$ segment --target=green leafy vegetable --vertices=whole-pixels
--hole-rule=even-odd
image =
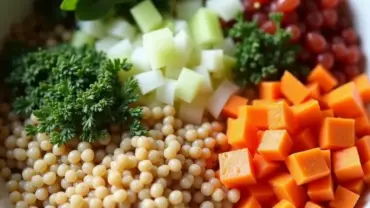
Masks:
[[[308,71],[298,63],[297,56],[300,49],[298,45],[291,43],[291,34],[285,30],[281,28],[280,24],[282,19],[282,15],[277,13],[270,15],[270,19],[274,22],[277,28],[276,32],[273,34],[269,34],[261,30],[258,26],[256,22],[245,22],[243,16],[239,15],[236,23],[229,32],[229,35],[238,41],[236,47],[236,53],[237,63],[234,69],[235,80],[240,86],[257,85],[263,80],[279,80],[285,70],[288,70],[298,76],[302,76]]]
[[[27,126],[28,134],[45,133],[50,135],[52,144],[62,144],[73,138],[78,137],[82,140],[91,142],[103,137],[107,134],[106,126],[113,123],[128,127],[132,135],[140,135],[145,134],[145,130],[141,124],[141,108],[133,106],[139,95],[137,81],[129,78],[122,86],[118,79],[118,70],[130,70],[132,65],[124,61],[116,60],[112,61],[106,58],[104,54],[87,47],[77,48],[68,45],[64,45],[51,49],[47,49],[27,54],[15,61],[8,82],[14,86],[17,97],[13,103],[14,110],[28,117],[32,112],[38,119],[40,123],[36,126]]]

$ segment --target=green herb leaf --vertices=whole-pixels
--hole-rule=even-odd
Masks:
[[[112,9],[116,2],[116,0],[79,0],[76,7],[76,14],[79,20],[88,20],[97,19],[102,17],[106,15]]]
[[[63,1],[60,6],[61,9],[65,11],[74,11],[76,10],[76,6],[78,2],[78,0],[63,0]]]

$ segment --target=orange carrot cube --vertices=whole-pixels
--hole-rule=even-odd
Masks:
[[[318,146],[318,140],[314,133],[313,134],[313,130],[309,128],[306,128],[296,135],[293,141],[294,145],[293,146],[293,151],[296,152],[312,149]]]
[[[318,83],[318,84],[323,91],[326,92],[330,91],[331,90],[336,86],[338,85],[338,82],[332,74],[326,70],[323,66],[319,64],[311,71],[307,79],[310,82]]]
[[[270,105],[268,109],[268,127],[270,130],[287,129],[289,133],[293,133],[296,129],[297,124],[295,120],[294,114],[290,107],[285,103],[280,101],[273,105]]]
[[[298,185],[305,184],[324,177],[330,174],[330,171],[326,163],[324,156],[319,148],[314,148],[316,149],[312,149],[292,154],[287,158],[285,162],[288,169]]]
[[[367,184],[370,184],[370,161],[369,161],[365,163],[362,167],[364,174],[364,179]]]
[[[259,106],[268,107],[270,105],[275,103],[275,101],[269,100],[260,99],[256,99],[252,101],[252,105],[255,106]]]
[[[343,182],[363,177],[364,175],[361,165],[359,154],[356,147],[351,147],[349,148],[337,151],[333,153],[333,166],[334,172],[338,181]]]
[[[228,125],[226,135],[227,133],[228,142],[232,147],[237,148],[250,148],[250,150],[253,154],[256,149],[258,145],[257,133],[258,129],[255,127],[247,123],[245,119],[229,119],[228,121]]]
[[[293,112],[297,122],[298,122],[300,127],[308,127],[316,124],[321,122],[322,118],[322,115],[318,101],[314,100],[310,100],[300,104],[296,105],[291,108]]]
[[[220,180],[226,187],[230,188],[243,186],[257,183],[256,182],[255,174],[254,172],[254,168],[252,164],[252,157],[248,149],[244,148],[245,149],[236,150],[219,154],[220,174]]]
[[[240,106],[248,105],[247,104],[248,100],[245,98],[240,96],[234,95],[232,95],[227,102],[223,108],[222,113],[225,117],[228,117],[237,118],[238,110]]]
[[[310,95],[311,98],[318,99],[320,98],[320,88],[318,83],[311,83],[306,86],[308,88]]]
[[[251,196],[247,198],[242,199],[240,202],[239,201],[236,207],[239,208],[261,208],[261,206],[259,202],[257,201],[255,197]]]
[[[315,181],[310,182],[308,185],[307,191],[308,195],[311,200],[319,202],[324,201],[329,201],[334,199],[334,192],[333,181],[331,175],[329,175]]]
[[[274,192],[272,188],[269,184],[263,182],[257,184],[248,186],[248,188],[247,188],[250,195],[254,196],[258,202],[262,205],[271,205],[276,199]]]
[[[285,173],[276,176],[269,180],[269,182],[271,185],[278,200],[282,200],[285,199],[289,201],[295,205],[297,207],[301,207],[305,204],[307,197],[305,190],[303,187],[297,185],[295,181],[291,175],[287,173]]]
[[[357,87],[359,91],[361,97],[365,104],[370,102],[370,82],[368,77],[367,74],[362,74],[358,76],[353,80]]]
[[[259,94],[260,98],[267,100],[275,100],[283,97],[280,90],[280,82],[274,81],[264,81],[260,83],[259,88]]]
[[[337,118],[327,117],[324,121],[321,127],[319,139],[320,147],[322,149],[341,149],[350,147],[354,146],[355,142],[355,123],[354,119]]]
[[[355,118],[362,115],[363,109],[364,109],[361,97],[360,96],[359,92],[354,82],[350,82],[348,83],[343,85],[335,89],[327,94],[323,97],[323,101],[327,103],[327,104],[334,112],[336,116],[347,118]]]
[[[370,136],[365,136],[356,141],[356,146],[360,156],[361,162],[364,163],[368,162],[370,159]]]
[[[304,208],[321,208],[323,207],[311,201],[308,201],[305,206]]]
[[[285,160],[289,153],[293,144],[293,143],[287,131],[285,130],[266,130],[263,135],[262,140],[257,150],[260,155],[269,160],[274,161],[281,161]]]
[[[297,208],[289,201],[284,199],[282,200],[273,206],[273,208]]]
[[[281,79],[281,91],[284,96],[291,102],[294,104],[298,104],[303,102],[310,94],[310,92],[307,87],[300,82],[296,77],[289,72],[285,71]]]
[[[362,115],[356,118],[355,119],[355,127],[356,135],[358,136],[362,136],[366,135],[370,133],[370,121],[368,115],[364,112]]]
[[[365,186],[365,182],[363,178],[358,178],[360,179],[351,180],[353,181],[346,182],[342,184],[341,185],[345,188],[357,194],[361,195],[364,190]]]
[[[238,113],[238,118],[243,118],[247,121],[246,122],[260,129],[267,129],[268,123],[267,116],[268,110],[266,107],[260,106],[250,106],[246,105],[240,107]]]
[[[326,163],[330,170],[331,170],[331,151],[329,150],[321,150],[322,154],[324,157]]]
[[[341,186],[338,186],[335,192],[334,198],[335,199],[331,201],[329,205],[333,208],[350,208],[355,207],[356,204],[360,196],[358,194],[354,193],[347,189]]]
[[[254,156],[253,160],[253,164],[255,169],[255,174],[257,179],[263,178],[270,175],[279,169],[280,165],[280,164],[266,160],[265,158],[260,155],[256,153]]]
[[[323,118],[330,117],[334,117],[334,113],[332,109],[329,109],[321,111],[322,113]]]

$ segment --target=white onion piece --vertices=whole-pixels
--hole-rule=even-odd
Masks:
[[[241,1],[239,0],[208,0],[206,3],[206,8],[208,8],[212,10],[216,13],[217,13],[220,18],[221,16],[221,19],[227,22],[234,19],[237,15],[239,12],[243,11],[243,5]]]
[[[136,32],[136,28],[126,21],[127,20],[121,19],[117,19],[110,23],[110,24],[108,27],[107,31],[109,35],[119,38],[124,39],[128,39],[133,40],[135,36]]]
[[[132,52],[133,48],[129,40],[127,39],[128,40],[123,40],[114,45],[109,49],[107,53],[107,57],[111,59],[122,59],[130,57],[130,56]]]
[[[138,83],[141,93],[144,95],[150,92],[163,85],[164,85],[165,81],[162,73],[161,70],[152,70],[150,71],[144,72],[134,76],[136,79]]]
[[[174,45],[177,55],[180,56],[178,61],[181,62],[177,68],[183,68],[188,61],[191,53],[193,49],[193,44],[190,35],[184,30],[182,30],[174,37],[173,42],[174,40]]]
[[[228,80],[224,80],[219,86],[214,93],[208,103],[207,108],[213,117],[218,118],[224,106],[227,102],[231,95],[235,94],[239,89],[240,88]]]
[[[201,61],[200,65],[204,67],[211,72],[217,73],[218,72],[223,70],[224,66],[223,54],[223,50],[219,49],[215,49],[211,50],[202,50],[201,53]]]
[[[177,81],[172,79],[165,79],[165,81],[164,85],[156,89],[156,99],[161,102],[170,105],[174,105],[175,95]]]
[[[95,49],[98,51],[105,52],[106,54],[111,47],[119,42],[119,39],[111,37],[106,37],[104,38],[99,40],[95,42]]]
[[[180,31],[184,31],[188,33],[189,35],[190,33],[190,28],[188,22],[184,20],[176,20],[174,23],[174,30],[175,34],[179,33]]]
[[[203,96],[199,95],[192,103],[182,102],[181,103],[179,109],[179,117],[182,121],[186,123],[197,124],[201,124],[202,122],[203,116],[205,112],[205,105],[203,104],[207,103],[207,96]]]
[[[80,21],[79,20],[78,25],[81,31],[85,32],[87,34],[92,36],[96,38],[102,38],[105,36],[106,32],[106,28],[102,21],[100,20],[94,20],[92,21]]]
[[[131,55],[131,59],[130,60],[134,67],[138,69],[138,70],[145,71],[151,70],[149,60],[147,56],[147,54],[143,47],[136,47]]]

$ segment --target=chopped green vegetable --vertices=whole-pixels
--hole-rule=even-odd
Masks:
[[[132,66],[124,60],[108,60],[104,54],[88,47],[76,48],[68,45],[64,45],[51,49],[46,49],[27,54],[15,61],[8,82],[15,87],[16,98],[13,104],[16,112],[28,116],[32,113],[38,118],[39,122],[37,126],[27,126],[28,134],[45,133],[50,135],[52,143],[60,145],[77,136],[82,140],[91,142],[105,136],[107,132],[106,127],[113,123],[122,125],[127,127],[133,135],[143,135],[145,131],[141,124],[141,108],[132,106],[137,100],[139,95],[137,81],[129,78],[122,86],[118,79],[118,71],[123,70],[129,70]]]
[[[93,46],[95,42],[95,38],[89,35],[84,32],[80,31],[75,31],[71,42],[72,46],[77,47],[81,47],[85,45]]]
[[[137,24],[143,33],[149,32],[158,28],[162,25],[163,21],[163,18],[151,0],[146,0],[133,7],[130,11]]]
[[[60,6],[61,9],[65,11],[74,11],[76,8],[76,6],[78,2],[78,0],[63,0],[63,1]]]
[[[263,80],[279,80],[285,70],[288,70],[298,76],[302,76],[306,71],[300,65],[297,60],[297,55],[299,51],[299,46],[291,43],[291,34],[279,26],[282,18],[281,14],[276,13],[271,15],[270,18],[275,22],[277,29],[274,34],[270,34],[266,33],[259,28],[256,22],[245,22],[243,16],[239,15],[236,23],[228,34],[235,39],[240,41],[236,43],[236,51],[235,55],[237,59],[236,67],[234,69],[235,82],[242,86],[251,85],[256,85]]]

